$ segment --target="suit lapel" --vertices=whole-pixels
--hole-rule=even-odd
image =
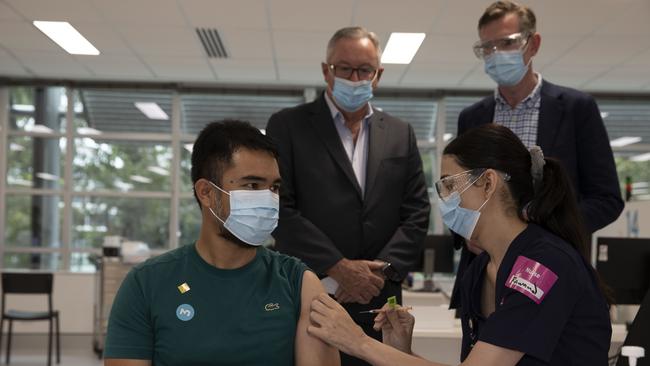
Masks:
[[[541,102],[538,122],[537,143],[542,149],[545,155],[550,156],[554,154],[553,150],[557,135],[560,129],[560,124],[562,120],[564,110],[563,105],[560,100],[560,96],[550,83],[543,81],[541,93]]]
[[[361,189],[354,173],[350,160],[345,151],[339,135],[337,131],[329,109],[326,103],[323,94],[314,104],[314,107],[311,122],[333,159],[339,166],[354,187],[361,198]]]
[[[382,161],[385,142],[387,136],[386,125],[383,118],[377,110],[375,110],[369,121],[369,125],[368,152],[366,173],[365,194],[365,199],[367,199],[376,179],[381,161]]]

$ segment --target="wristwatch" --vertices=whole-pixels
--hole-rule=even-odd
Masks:
[[[395,268],[390,262],[385,262],[384,266],[382,268],[382,273],[384,274],[385,278],[391,281],[398,282],[400,282],[400,275],[396,269]]]

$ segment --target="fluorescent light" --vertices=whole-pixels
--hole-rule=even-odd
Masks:
[[[417,52],[425,37],[425,33],[401,33],[393,32],[390,36],[381,59],[381,63],[392,64],[409,64]]]
[[[10,144],[10,151],[16,151],[14,152],[24,151],[25,149],[25,147],[19,144],[12,142]]]
[[[50,128],[44,125],[38,124],[36,124],[32,126],[26,126],[25,129],[26,131],[38,133],[49,134],[53,133],[54,131]]]
[[[71,54],[82,55],[98,55],[101,53],[95,47],[68,22],[50,21],[34,21],[33,24],[53,41],[61,47],[67,52]]]
[[[266,135],[266,130],[264,129],[260,129],[260,132],[265,135]]]
[[[453,136],[453,134],[449,133],[445,133],[443,136],[443,141],[446,142],[450,140]],[[435,142],[435,136],[434,138],[433,136],[428,138],[428,142],[433,143]]]
[[[146,169],[149,171],[162,176],[169,176],[169,171],[161,167],[155,166],[150,166]]]
[[[144,114],[150,119],[159,120],[168,120],[169,118],[167,114],[163,111],[157,103],[149,102],[135,102],[134,105]]]
[[[193,149],[193,144],[191,143],[187,143],[189,144],[184,144],[184,148],[191,153],[192,153]]]
[[[60,178],[58,176],[48,173],[42,172],[40,172],[36,174],[37,177],[44,180],[55,181],[56,181]]]
[[[136,182],[143,183],[147,184],[152,182],[153,181],[149,178],[143,176],[137,175],[133,175],[129,177],[131,178],[130,179]]]
[[[13,111],[20,112],[34,112],[35,109],[33,105],[23,104],[13,104],[11,107]]]
[[[87,127],[80,127],[78,128],[77,129],[77,133],[85,135],[101,135],[102,133],[101,131],[93,128]]]
[[[621,137],[610,141],[610,145],[613,147],[621,147],[629,145],[640,142],[643,139],[640,137],[629,137],[625,136],[627,137]]]
[[[642,162],[649,161],[650,159],[650,153],[646,153],[638,155],[637,155],[630,157],[630,159],[628,160],[635,162]]]

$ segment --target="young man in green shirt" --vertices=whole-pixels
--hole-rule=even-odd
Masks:
[[[237,121],[223,121],[209,124],[199,135],[194,145],[192,156],[192,177],[194,192],[202,213],[202,224],[199,238],[195,244],[178,248],[135,267],[124,280],[111,310],[104,354],[106,366],[193,365],[340,365],[338,351],[307,334],[310,304],[313,298],[324,290],[317,277],[298,259],[273,252],[260,245],[268,240],[277,223],[280,179],[277,161],[277,152],[271,140],[250,124]]]

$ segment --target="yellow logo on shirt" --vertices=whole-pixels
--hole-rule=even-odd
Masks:
[[[265,305],[265,311],[271,311],[278,310],[280,307],[279,303],[269,303]]]
[[[190,291],[190,287],[187,283],[183,283],[177,287],[181,294],[183,294],[189,291]]]

